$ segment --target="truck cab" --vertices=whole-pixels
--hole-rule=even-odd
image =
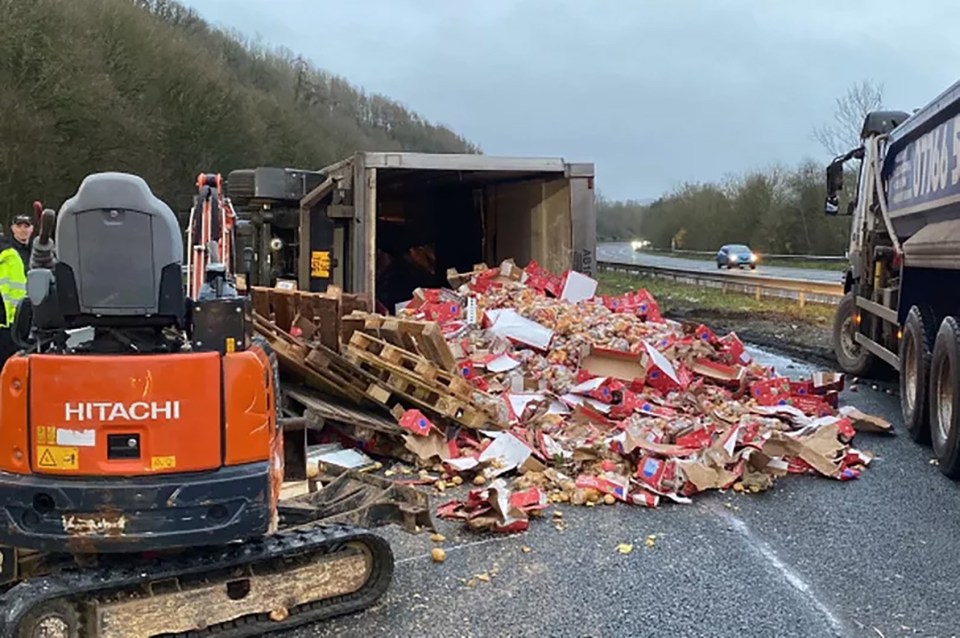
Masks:
[[[851,216],[850,240],[847,252],[849,263],[844,275],[844,297],[839,306],[834,327],[834,351],[841,369],[849,374],[862,375],[872,371],[878,358],[896,367],[896,334],[888,324],[868,322],[864,327],[860,308],[878,298],[889,308],[895,306],[896,282],[877,276],[885,272],[890,276],[896,269],[893,264],[896,254],[891,252],[890,230],[875,212],[878,208],[876,170],[885,147],[886,136],[907,117],[907,113],[883,111],[867,114],[861,132],[861,145],[834,159],[827,167],[825,212],[829,215]],[[845,192],[846,164],[853,159],[857,162],[855,188]],[[840,194],[846,194],[847,203],[841,212]],[[885,263],[891,268],[877,272],[877,266]]]

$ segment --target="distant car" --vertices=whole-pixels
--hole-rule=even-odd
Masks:
[[[756,269],[757,264],[759,260],[759,256],[751,250],[748,246],[740,244],[728,244],[721,247],[716,256],[716,260],[718,269],[748,266],[752,269]]]
[[[647,240],[635,240],[631,242],[631,246],[632,250],[636,251],[640,251],[648,248],[651,246],[651,242]]]

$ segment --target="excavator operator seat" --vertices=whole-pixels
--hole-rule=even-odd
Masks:
[[[64,202],[58,214],[55,235],[57,258],[54,274],[61,312],[66,319],[96,317],[95,323],[110,323],[110,318],[142,318],[148,324],[169,323],[182,317],[185,311],[185,296],[182,275],[183,245],[177,217],[168,205],[156,197],[141,177],[125,173],[105,172],[86,176],[74,197]]]

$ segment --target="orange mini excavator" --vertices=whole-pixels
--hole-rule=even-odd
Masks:
[[[13,327],[22,351],[6,362],[0,375],[0,630],[5,637],[134,638],[141,636],[256,636],[370,606],[386,590],[393,575],[393,556],[387,542],[359,527],[308,520],[284,518],[279,497],[284,471],[283,440],[276,402],[279,383],[275,359],[266,344],[251,336],[247,322],[247,298],[236,293],[229,252],[232,223],[226,223],[218,176],[201,175],[191,229],[190,294],[184,290],[182,237],[175,214],[138,176],[121,173],[90,174],[56,214],[45,210],[32,251],[26,297]]]

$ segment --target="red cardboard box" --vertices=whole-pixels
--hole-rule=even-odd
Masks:
[[[399,420],[399,425],[403,428],[418,435],[423,436],[428,435],[432,426],[431,421],[424,416],[419,410],[413,409],[405,411]]]

